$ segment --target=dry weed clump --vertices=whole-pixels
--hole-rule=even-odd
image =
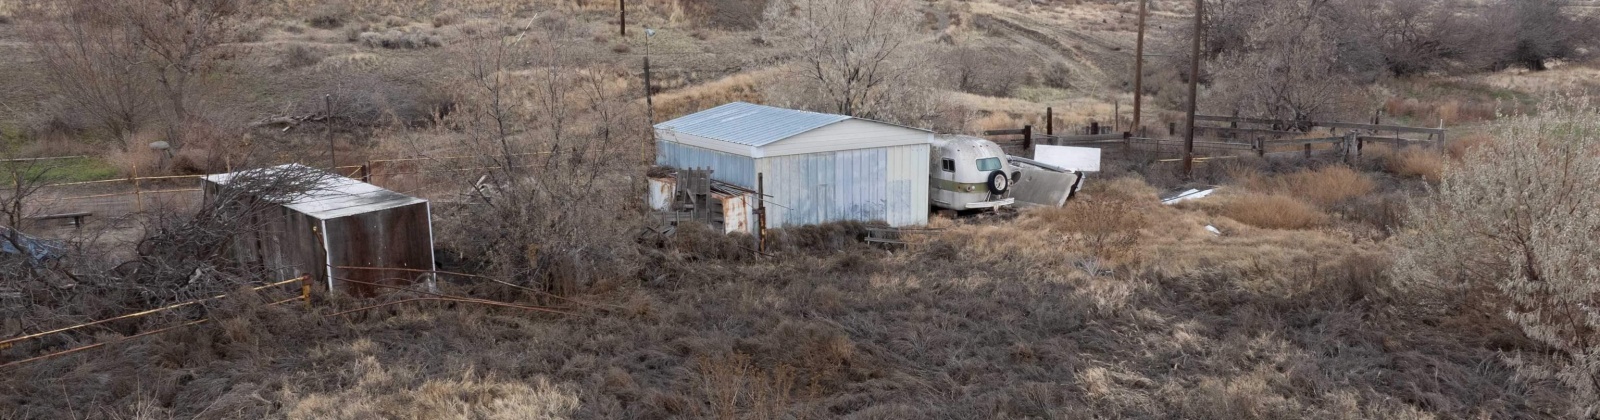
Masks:
[[[1021,224],[1066,234],[1061,239],[1079,243],[1089,254],[1109,262],[1123,263],[1135,258],[1138,244],[1150,225],[1149,218],[1161,210],[1154,189],[1135,178],[1121,178],[1115,180],[1094,184],[1082,191],[1080,197],[1062,208],[1047,208],[1030,211]]]
[[[1414,147],[1404,149],[1390,157],[1387,161],[1387,166],[1390,172],[1403,177],[1418,178],[1423,179],[1431,183],[1438,183],[1441,179],[1444,171],[1446,156],[1435,151]]]
[[[1368,176],[1343,165],[1333,165],[1317,169],[1305,170],[1278,176],[1264,177],[1257,173],[1236,171],[1232,175],[1241,185],[1253,191],[1291,196],[1320,207],[1328,208],[1354,198],[1371,194],[1377,187],[1377,183]]]
[[[1292,196],[1272,193],[1252,193],[1235,194],[1219,197],[1215,210],[1216,214],[1256,227],[1271,229],[1309,229],[1323,226],[1330,221],[1329,216],[1313,205]]]

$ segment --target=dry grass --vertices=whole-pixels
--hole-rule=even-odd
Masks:
[[[1325,208],[1333,206],[1354,198],[1370,194],[1377,188],[1377,183],[1369,176],[1342,165],[1336,165],[1268,177],[1260,174],[1247,167],[1241,167],[1229,174],[1240,185],[1254,191],[1292,197],[1317,206]]]
[[[1252,226],[1270,229],[1308,229],[1323,226],[1330,221],[1329,216],[1313,205],[1292,196],[1280,194],[1244,193],[1219,197],[1215,210],[1215,214]]]
[[[1444,169],[1446,157],[1435,150],[1412,147],[1402,150],[1391,157],[1387,162],[1387,166],[1390,172],[1405,177],[1420,178],[1432,183],[1438,183],[1441,179]]]

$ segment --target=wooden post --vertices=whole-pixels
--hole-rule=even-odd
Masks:
[[[1120,100],[1114,100],[1113,127],[1113,132],[1119,132],[1121,128],[1120,123]]]
[[[764,173],[758,173],[758,189],[757,210],[756,208],[758,226],[757,227],[758,252],[763,254],[766,253],[766,246],[767,210],[764,203],[765,198],[764,189]]]
[[[371,183],[371,171],[370,167],[371,163],[370,160],[360,166],[361,181],[365,183]]]
[[[309,273],[303,274],[300,278],[301,282],[301,297],[307,307],[311,307],[311,300],[312,278]]]
[[[1138,131],[1142,126],[1141,116],[1142,112],[1142,72],[1144,60],[1144,50],[1146,26],[1147,0],[1139,0],[1138,30],[1135,55],[1135,68],[1133,116],[1132,121],[1132,131]]]
[[[1054,136],[1054,128],[1053,107],[1047,107],[1045,119],[1046,119],[1046,136]]]
[[[132,175],[131,179],[136,199],[136,211],[140,213],[144,213],[144,208],[142,200],[142,194],[140,186],[138,168],[137,164],[132,165]]]
[[[1312,151],[1313,149],[1312,144],[1308,143],[1304,145],[1304,159],[1312,159]]]
[[[332,109],[332,101],[331,94],[325,94],[325,113],[324,117],[325,133],[326,140],[329,148],[330,164],[329,170],[337,173],[338,167],[335,152],[332,130],[333,118]]]
[[[1097,135],[1101,134],[1101,128],[1099,122],[1091,122],[1089,130],[1091,135]]]
[[[1026,125],[1023,127],[1024,147],[1026,149],[1032,149],[1034,144],[1033,131],[1033,125]]]
[[[1266,147],[1266,142],[1264,136],[1258,136],[1254,142],[1258,157],[1265,158],[1267,153]]]
[[[625,0],[618,0],[619,12],[619,30],[622,37],[627,37],[626,22],[626,13]]]
[[[1444,128],[1444,121],[1441,117],[1438,129],[1439,128],[1441,130],[1438,135],[1436,143],[1438,150],[1442,152],[1447,150],[1447,146],[1445,133]]]
[[[1169,137],[1175,137],[1176,135],[1176,128],[1177,124],[1174,122],[1169,122]]]
[[[1200,65],[1200,56],[1203,34],[1203,0],[1195,0],[1195,25],[1192,46],[1191,69],[1189,76],[1189,94],[1187,122],[1187,130],[1184,143],[1183,160],[1184,175],[1187,180],[1192,177],[1196,123],[1198,84]]]

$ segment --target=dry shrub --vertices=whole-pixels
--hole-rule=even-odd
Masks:
[[[1217,210],[1219,215],[1256,227],[1271,229],[1308,229],[1322,226],[1329,222],[1329,217],[1314,206],[1294,197],[1281,194],[1246,193],[1223,197]]]
[[[699,357],[696,366],[701,378],[701,389],[704,394],[706,413],[702,413],[705,417],[723,419],[754,418],[782,418],[787,412],[799,387],[797,383],[794,368],[782,365],[767,370],[752,364],[750,356],[739,353],[717,357]]]
[[[157,152],[146,148],[142,150],[136,148],[128,151],[112,151],[104,155],[105,160],[111,165],[117,168],[120,174],[131,176],[136,173],[142,176],[147,176],[157,173],[161,160],[161,155]]]
[[[1154,189],[1137,178],[1123,178],[1115,180],[1093,184],[1065,207],[1041,209],[1029,213],[1029,219],[1023,223],[1045,229],[1068,233],[1092,255],[1111,262],[1126,262],[1136,256],[1142,235],[1142,231],[1149,227],[1148,215],[1160,207]]]
[[[1489,142],[1493,141],[1493,137],[1486,133],[1474,133],[1455,138],[1449,140],[1446,145],[1446,153],[1452,159],[1457,161],[1461,160],[1472,150]]]
[[[1289,196],[1325,208],[1333,206],[1351,199],[1372,193],[1378,184],[1368,176],[1346,166],[1336,165],[1271,177],[1264,177],[1247,168],[1239,169],[1229,169],[1229,175],[1250,190],[1265,193]]]
[[[1444,170],[1445,156],[1435,151],[1421,148],[1412,147],[1401,150],[1386,161],[1386,165],[1389,171],[1401,176],[1408,177],[1420,178],[1432,183],[1439,182]]]
[[[435,28],[440,28],[461,23],[465,18],[463,14],[454,10],[449,10],[436,15],[432,19],[432,26]]]

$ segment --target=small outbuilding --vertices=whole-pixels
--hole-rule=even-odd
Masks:
[[[244,224],[252,226],[234,237],[227,251],[244,267],[272,271],[278,278],[289,279],[308,274],[329,288],[363,296],[373,295],[378,287],[364,284],[407,285],[434,278],[425,270],[433,270],[435,262],[429,201],[297,164],[279,166],[204,177],[203,185],[208,205],[228,205],[217,200],[250,200],[260,204],[250,206]],[[293,193],[273,193],[267,197],[228,188],[264,189],[258,185],[287,177],[295,177],[304,180]],[[384,270],[343,269],[339,267],[379,268]]]
[[[765,189],[768,227],[795,226],[840,221],[882,221],[896,227],[926,225],[929,215],[930,150],[934,132],[871,120],[736,102],[727,104],[655,125],[658,150],[657,165],[681,169],[712,169],[712,179],[750,191]]]

